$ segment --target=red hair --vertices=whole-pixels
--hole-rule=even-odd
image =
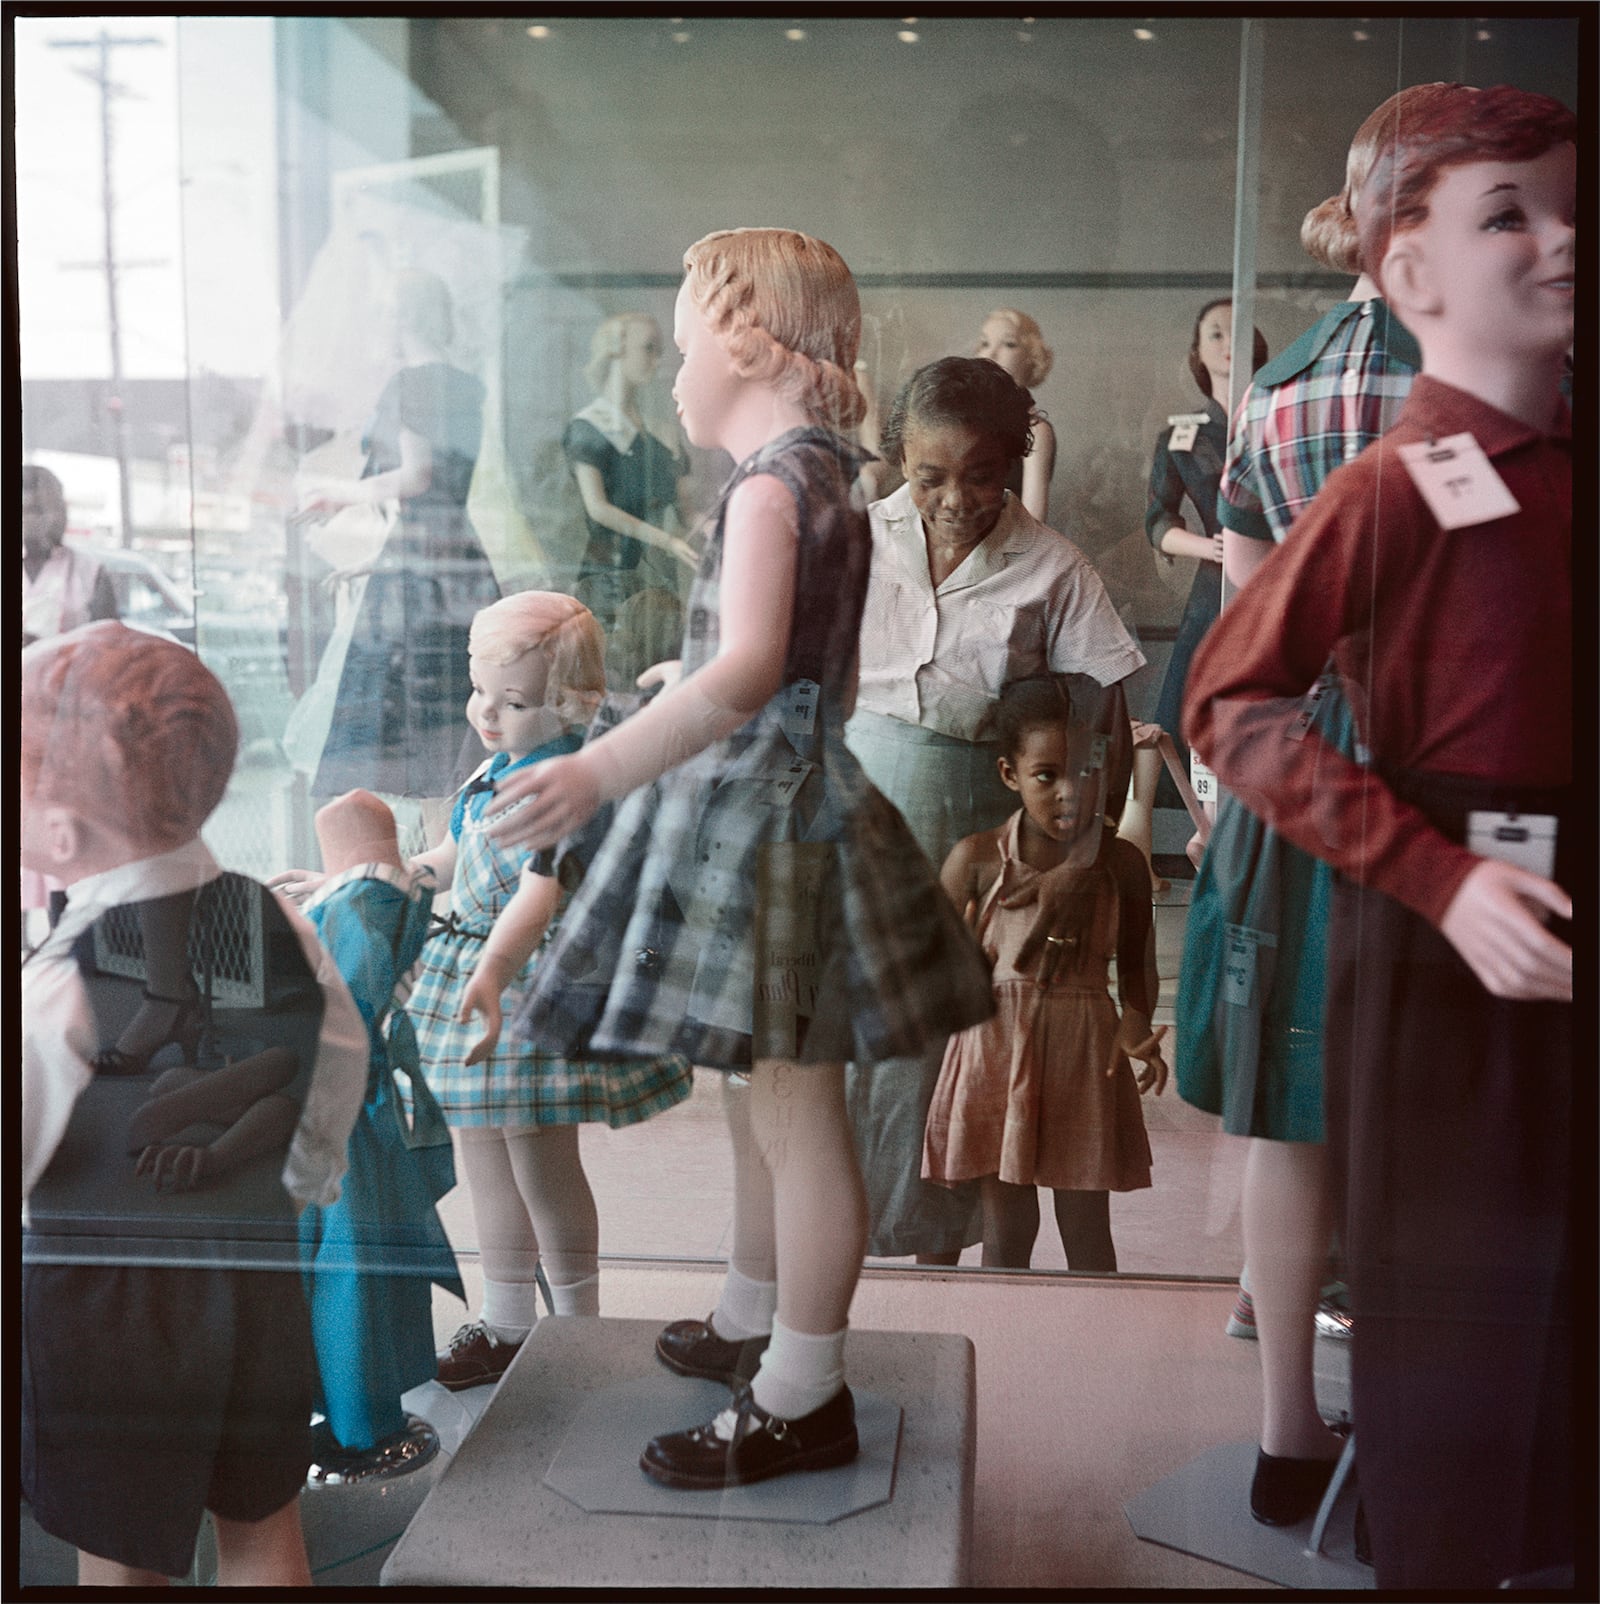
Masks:
[[[1562,143],[1576,143],[1576,117],[1562,103],[1548,96],[1501,85],[1439,99],[1405,124],[1396,116],[1376,153],[1368,180],[1361,188],[1356,207],[1362,263],[1376,279],[1393,237],[1420,226],[1428,217],[1428,200],[1442,173],[1453,167],[1491,161],[1522,162],[1534,160]]]

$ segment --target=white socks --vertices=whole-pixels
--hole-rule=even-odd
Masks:
[[[795,1420],[816,1410],[834,1398],[844,1386],[843,1352],[847,1328],[821,1336],[792,1331],[774,1318],[770,1341],[751,1386],[754,1400],[763,1410],[787,1420]]]
[[[741,1341],[773,1331],[777,1296],[777,1283],[756,1281],[744,1275],[730,1264],[719,1303],[710,1320],[711,1327],[716,1335],[730,1341]]]
[[[551,1283],[550,1290],[553,1315],[558,1316],[599,1316],[599,1280],[596,1274],[570,1283]]]
[[[537,1283],[532,1280],[525,1282],[504,1282],[485,1277],[480,1319],[490,1336],[497,1342],[519,1342],[527,1337],[537,1319]]]

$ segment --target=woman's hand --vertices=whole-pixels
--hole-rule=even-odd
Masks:
[[[1136,1009],[1124,1008],[1120,1020],[1107,1075],[1109,1079],[1117,1073],[1122,1055],[1143,1066],[1135,1071],[1136,1082],[1142,1095],[1153,1091],[1158,1096],[1163,1093],[1169,1077],[1169,1069],[1160,1051],[1160,1043],[1171,1027],[1164,1025],[1151,1031],[1149,1019]]]
[[[152,1178],[156,1192],[191,1191],[210,1177],[212,1166],[209,1146],[189,1144],[154,1144],[144,1149],[136,1163],[135,1174]]]
[[[1571,919],[1572,907],[1569,896],[1556,884],[1522,867],[1486,858],[1465,876],[1438,926],[1490,994],[1508,999],[1572,1001],[1572,949],[1545,929],[1534,911],[1543,908],[1564,919]]]
[[[496,1050],[502,1027],[501,988],[498,977],[480,967],[474,973],[463,991],[458,1021],[466,1024],[474,1014],[483,1020],[483,1034],[466,1055],[464,1062],[469,1067],[489,1059]]]
[[[307,900],[327,881],[328,875],[300,869],[289,869],[271,877],[266,883],[268,888],[280,891],[298,906]]]
[[[510,776],[497,785],[494,808],[487,815],[489,837],[499,845],[535,850],[552,846],[590,820],[601,803],[600,788],[587,754],[580,751],[569,756],[552,758]]]

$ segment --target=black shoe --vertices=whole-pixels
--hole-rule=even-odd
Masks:
[[[440,1451],[440,1440],[433,1426],[419,1417],[407,1414],[404,1428],[367,1449],[348,1449],[339,1444],[325,1421],[313,1428],[313,1461],[308,1470],[307,1485],[311,1487],[344,1486],[405,1475],[430,1463]]]
[[[523,1339],[503,1342],[490,1336],[483,1321],[462,1325],[453,1335],[448,1350],[438,1356],[436,1378],[440,1385],[451,1391],[457,1391],[499,1381],[520,1349]]]
[[[805,1416],[786,1421],[759,1408],[747,1387],[738,1390],[728,1408],[706,1424],[650,1440],[639,1461],[644,1473],[669,1486],[692,1489],[716,1489],[752,1483],[794,1471],[827,1469],[849,1463],[860,1453],[852,1397],[847,1386],[830,1401]],[[717,1432],[719,1421],[728,1435]]]
[[[1293,1525],[1312,1515],[1318,1507],[1335,1470],[1339,1459],[1305,1459],[1275,1456],[1258,1449],[1258,1458],[1250,1492],[1251,1514],[1258,1522],[1273,1526]]]
[[[655,1345],[656,1357],[669,1368],[680,1375],[720,1381],[733,1388],[753,1378],[771,1337],[766,1334],[738,1341],[723,1339],[714,1332],[709,1317],[705,1321],[685,1320],[670,1323],[658,1335]]]

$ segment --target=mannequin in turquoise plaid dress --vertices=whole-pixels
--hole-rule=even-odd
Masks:
[[[675,1372],[750,1383],[708,1424],[652,1439],[640,1466],[667,1485],[708,1489],[847,1462],[859,1451],[842,1361],[847,1317],[866,1239],[866,1204],[844,1101],[844,1060],[900,1057],[993,1011],[986,965],[899,813],[874,789],[843,742],[872,546],[856,476],[864,458],[833,431],[858,421],[864,403],[851,375],[861,319],[854,280],[830,246],[786,229],[743,229],[712,234],[688,251],[673,333],[685,360],[673,390],[691,443],[727,450],[739,464],[705,524],[705,549],[688,605],[681,678],[632,718],[536,776],[509,780],[491,828],[501,839],[549,849],[615,800],[618,811],[516,1017],[516,1027],[555,1050],[643,1055],[679,1050],[699,1064],[749,1072],[749,1088],[727,1097],[735,1160],[734,1256],[720,1304],[708,1320],[674,1322],[658,1336],[656,1354]]]
[[[315,1457],[319,1466],[348,1476],[410,1466],[438,1451],[433,1428],[403,1411],[400,1397],[435,1376],[431,1287],[435,1284],[465,1299],[455,1259],[434,1205],[455,1183],[448,1129],[421,1079],[415,1037],[402,1001],[430,924],[431,887],[425,876],[403,869],[388,808],[367,793],[352,793],[320,810],[317,822],[325,860],[335,871],[303,908],[349,988],[369,1033],[370,1051],[367,1096],[350,1138],[347,1172],[336,1203],[306,1208],[299,1221],[302,1263],[318,1368],[318,1406],[326,1421]],[[414,1112],[410,1121],[403,1112],[397,1077],[404,1077]]]

